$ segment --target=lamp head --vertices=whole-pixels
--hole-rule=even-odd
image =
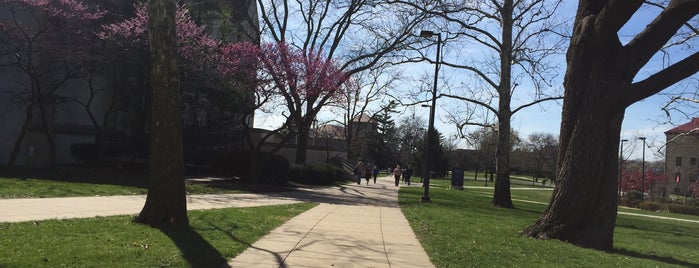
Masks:
[[[420,33],[420,37],[430,37],[436,35],[433,31],[426,30],[422,30]]]

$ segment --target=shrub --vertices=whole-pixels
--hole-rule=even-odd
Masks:
[[[261,165],[259,177],[262,183],[278,185],[283,185],[287,183],[289,177],[290,171],[290,165],[288,161],[283,157],[269,153],[263,152],[261,156],[257,156],[266,160],[264,163],[260,163]]]
[[[640,208],[644,210],[655,211],[666,211],[674,213],[694,215],[699,215],[699,207],[696,207],[687,205],[671,203],[649,202],[640,202]]]
[[[70,149],[72,157],[81,161],[85,163],[91,163],[96,157],[97,151],[95,143],[77,143],[72,145]]]
[[[229,151],[212,151],[205,154],[200,154],[196,157],[191,158],[193,163],[209,165],[213,173],[221,176],[240,177],[246,179],[250,177],[251,153],[245,150],[231,150]],[[257,154],[259,175],[258,173],[259,182],[269,184],[281,185],[286,184],[289,173],[290,166],[288,161],[284,158],[267,152],[258,152]]]
[[[315,185],[331,185],[335,182],[345,180],[347,179],[346,173],[343,169],[333,165],[327,164],[321,164],[303,165],[293,164],[289,174],[289,180],[301,183]]]

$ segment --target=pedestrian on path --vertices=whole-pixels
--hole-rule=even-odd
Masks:
[[[374,165],[372,173],[373,175],[373,179],[375,185],[376,183],[377,178],[379,171],[378,166],[376,165]]]
[[[357,185],[360,185],[362,177],[364,176],[366,172],[366,168],[363,162],[360,159],[354,169],[354,173],[356,178]]]
[[[393,173],[395,180],[395,186],[397,187],[399,184],[401,176],[402,171],[400,165],[396,165],[396,166],[393,171]]]
[[[371,165],[368,162],[367,165],[365,167],[365,174],[366,184],[369,185],[370,179],[372,175]]]
[[[411,167],[411,165],[408,165],[403,174],[404,179],[407,184],[407,185],[411,185],[411,181],[410,180],[413,173],[413,171]]]

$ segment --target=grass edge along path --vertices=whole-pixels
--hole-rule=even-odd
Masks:
[[[619,215],[617,221],[614,240],[615,248],[611,253],[578,247],[556,240],[543,241],[521,236],[520,232],[535,221],[547,205],[541,204],[515,201],[516,209],[495,208],[491,205],[492,193],[470,189],[463,191],[431,189],[431,203],[420,203],[423,188],[400,188],[399,202],[402,210],[418,238],[436,267],[699,267],[699,224]]]
[[[38,179],[0,178],[0,199],[27,198],[79,197],[92,196],[137,195],[143,195],[147,194],[147,181],[140,182],[140,184],[132,183],[125,183],[124,185],[114,184],[118,182],[96,182],[84,181],[80,182],[76,181],[69,181]],[[210,194],[250,192],[243,188],[247,186],[240,183],[231,182],[227,183],[198,183],[190,181],[186,181],[186,188],[187,194]]]
[[[318,205],[314,203],[301,203],[297,204],[242,208],[229,208],[193,211],[189,211],[190,227],[155,228],[130,222],[133,216],[117,216],[80,219],[54,220],[14,223],[0,223],[0,262],[0,267],[191,267],[220,267],[247,248],[257,240],[293,217]]]

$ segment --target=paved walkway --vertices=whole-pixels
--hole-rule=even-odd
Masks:
[[[228,264],[232,267],[434,267],[399,208],[397,201],[398,188],[394,186],[392,178],[383,177],[375,184],[354,184],[322,189],[301,189],[296,191],[264,195],[250,194],[197,195],[188,197],[188,210],[229,207],[244,207],[305,202],[320,202],[318,206],[293,218],[258,241]],[[131,196],[26,199],[10,199],[0,200],[0,222],[13,222],[65,218],[74,218],[134,214],[140,211],[145,201],[145,195]],[[414,187],[422,186],[415,182]]]

